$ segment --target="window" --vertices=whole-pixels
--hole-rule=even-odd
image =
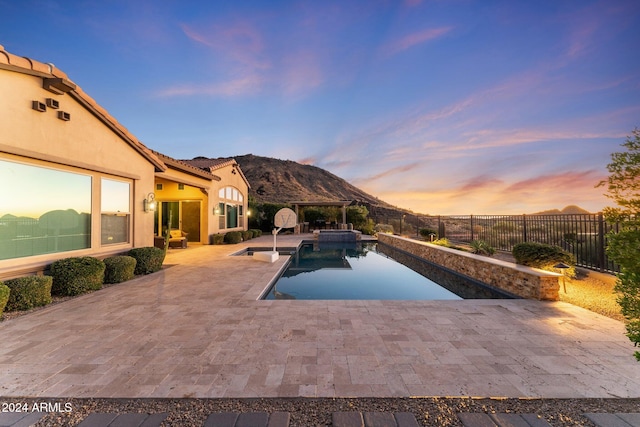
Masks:
[[[244,218],[243,214],[244,210],[243,203],[244,199],[242,193],[237,189],[233,187],[224,187],[219,190],[219,196],[220,202],[218,206],[217,212],[219,216],[219,229],[243,227],[244,223]]]
[[[90,248],[91,244],[91,196],[92,176],[40,166],[0,160],[0,182],[7,183],[0,187],[0,260],[24,257]]]
[[[130,230],[130,201],[131,193],[130,189],[131,185],[127,182],[102,178],[101,183],[101,244],[104,245],[129,242]]]

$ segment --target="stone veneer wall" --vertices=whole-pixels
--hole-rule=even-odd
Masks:
[[[524,298],[542,300],[558,300],[560,274],[545,271],[444,247],[388,234],[378,233],[378,241],[444,267]]]

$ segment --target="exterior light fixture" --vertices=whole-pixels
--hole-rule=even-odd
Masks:
[[[144,200],[143,203],[143,207],[145,212],[152,212],[156,210],[155,194],[151,191]]]
[[[565,272],[565,270],[570,268],[570,266],[563,263],[559,263],[555,265],[552,267],[558,269],[561,271],[562,277],[562,281],[564,293],[566,294]]]
[[[220,215],[221,212],[219,207],[217,205],[214,209],[214,215]]]

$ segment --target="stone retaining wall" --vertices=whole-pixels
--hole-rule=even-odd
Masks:
[[[558,300],[560,274],[545,271],[453,249],[388,234],[378,233],[378,241],[404,251],[431,262],[442,266],[518,296],[524,298],[542,300]]]

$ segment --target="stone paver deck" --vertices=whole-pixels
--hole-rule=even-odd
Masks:
[[[286,256],[271,265],[245,257],[228,257],[242,245],[229,245],[170,250],[163,271],[116,285],[0,324],[0,396],[83,397],[358,397],[439,396],[582,398],[587,397],[640,397],[640,366],[632,355],[634,349],[627,337],[622,323],[566,303],[517,300],[415,301],[256,301],[268,283],[286,263]],[[299,236],[279,236],[278,246],[297,245]],[[271,235],[247,242],[245,246],[270,246]]]

